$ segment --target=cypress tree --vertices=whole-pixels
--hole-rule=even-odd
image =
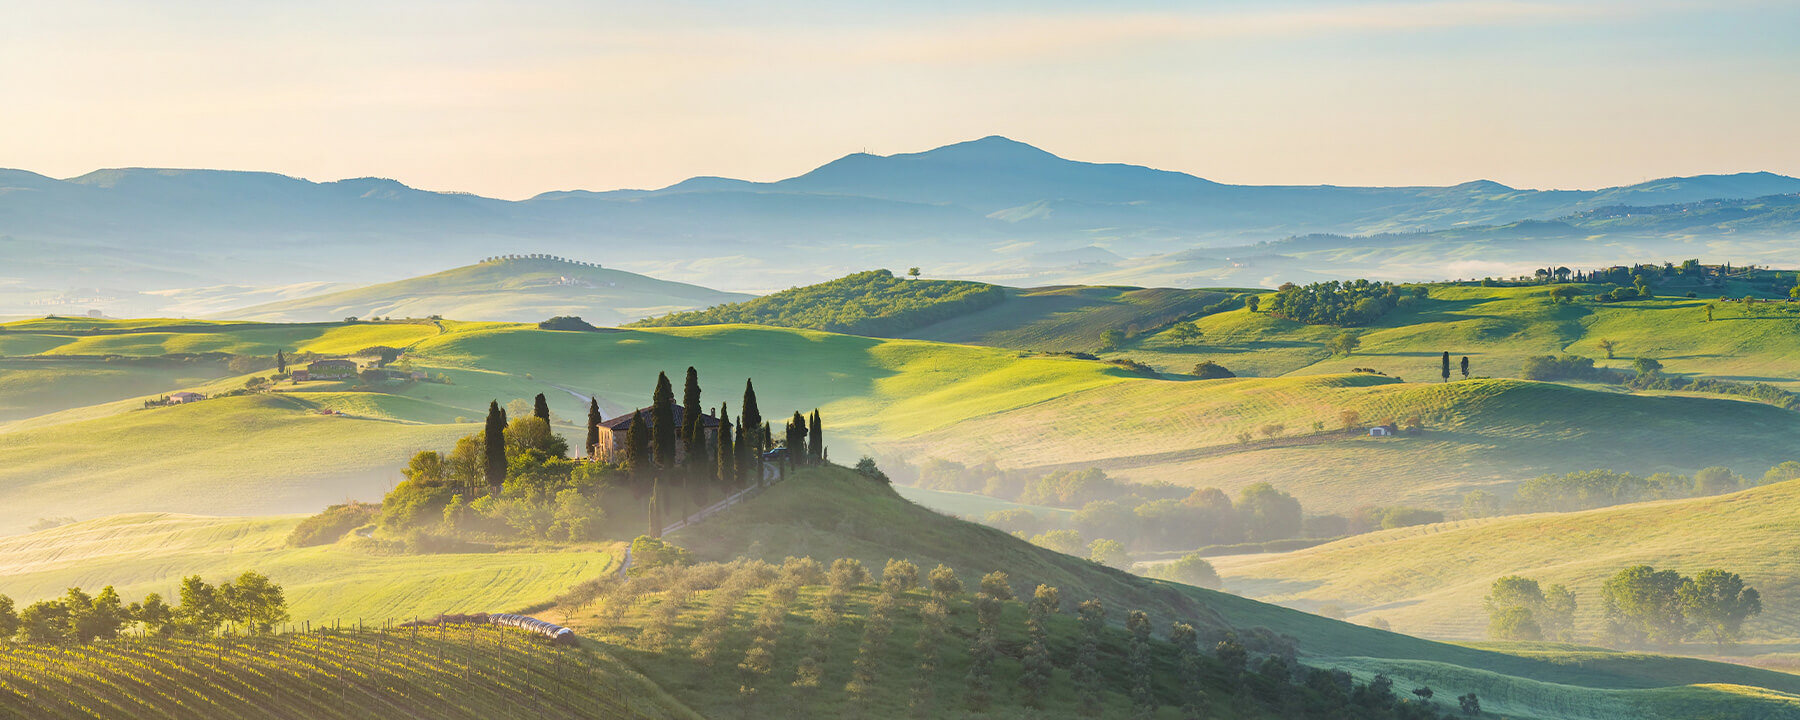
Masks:
[[[700,404],[701,392],[695,367],[688,366],[684,383],[682,424],[679,437],[684,446],[687,464],[697,472],[691,473],[698,478],[700,469],[708,463],[704,447],[705,439],[702,417],[704,411]]]
[[[1100,709],[1101,678],[1098,651],[1100,636],[1104,629],[1106,612],[1100,599],[1094,599],[1078,605],[1081,633],[1075,667],[1071,671],[1072,679],[1076,685],[1084,712],[1095,715]]]
[[[674,398],[671,384],[665,373],[660,373],[653,396],[650,420],[650,443],[654,461],[659,469],[673,469],[676,459],[678,434],[674,414]]]
[[[1469,359],[1466,355],[1461,358],[1460,366],[1461,374],[1465,380],[1470,378],[1470,366]]]
[[[1128,665],[1132,683],[1131,697],[1134,717],[1147,718],[1154,716],[1157,706],[1152,684],[1153,679],[1149,645],[1151,625],[1146,613],[1134,610],[1129,613],[1127,623],[1130,639],[1128,647]]]
[[[730,487],[736,485],[738,473],[736,467],[737,459],[732,434],[733,429],[726,406],[722,405],[719,412],[720,424],[717,431],[716,454],[716,477],[718,484],[728,492]]]
[[[772,429],[768,421],[764,421],[761,426],[760,437],[758,444],[761,449],[759,452],[767,452],[773,448],[773,438]]]
[[[550,412],[546,397],[542,392],[536,395],[534,402],[534,416],[544,421],[547,426],[550,422]]]
[[[739,427],[748,429],[753,433],[761,433],[765,427],[765,422],[760,413],[752,381],[747,378],[745,387]],[[764,452],[762,438],[755,438],[753,443],[747,443],[756,454]]]
[[[648,488],[651,464],[649,422],[643,411],[639,410],[635,414],[627,433],[625,465],[633,480],[632,485],[635,496],[641,498]]]
[[[278,373],[286,373],[286,361],[282,351],[278,349],[276,358],[277,369]]]
[[[819,464],[823,459],[822,425],[819,411],[815,408],[812,414],[809,428],[810,434],[808,448],[812,463]]]
[[[588,411],[587,422],[586,448],[590,456],[594,455],[600,442],[600,428],[603,418],[597,404],[597,398],[591,398]]]
[[[498,404],[496,400],[491,400],[484,430],[484,440],[485,480],[490,487],[502,485],[507,465],[504,434],[507,423],[505,412]]]
[[[1206,697],[1196,630],[1191,625],[1176,621],[1171,626],[1169,639],[1178,649],[1178,674],[1183,678],[1183,704],[1181,710],[1183,720],[1201,720],[1204,716]]]
[[[1441,377],[1446,383],[1451,375],[1451,367],[1450,354],[1445,350],[1442,355]]]
[[[737,458],[734,480],[741,484],[747,484],[752,472],[757,473],[757,479],[760,479],[760,456],[756,447],[751,440],[751,433],[747,430],[741,415],[737,419],[735,431],[735,438]]]
[[[788,424],[786,438],[787,454],[790,461],[795,464],[806,464],[808,455],[807,444],[808,431],[805,418],[797,410]]]

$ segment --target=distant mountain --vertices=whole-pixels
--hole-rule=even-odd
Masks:
[[[874,267],[925,266],[932,275],[1010,282],[1106,259],[1105,253],[1135,259],[1321,234],[1415,233],[1565,216],[1615,205],[1656,205],[1800,193],[1800,180],[1765,172],[1673,178],[1595,191],[1524,191],[1485,180],[1444,187],[1242,186],[1147,167],[1072,161],[997,135],[920,152],[883,156],[852,153],[794,178],[768,183],[700,176],[657,190],[557,191],[517,202],[412,188],[390,179],[362,178],[319,183],[270,173],[132,168],[102,170],[62,181],[19,170],[0,170],[0,248],[9,262],[0,271],[0,312],[33,312],[75,288],[111,288],[121,299],[134,292],[213,286],[285,286],[308,282],[384,283],[443,267],[445,258],[536,252],[591,258],[617,268],[716,287],[772,291]],[[1305,272],[1332,275],[1337,267],[1305,268]]]
[[[490,261],[415,278],[220,312],[222,318],[277,322],[337,320],[346,317],[426,317],[437,315],[460,320],[536,321],[559,315],[576,315],[595,325],[615,325],[651,316],[749,300],[752,296],[662,280],[586,263],[550,258],[522,258]]]

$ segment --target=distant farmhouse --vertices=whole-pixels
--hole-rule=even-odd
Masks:
[[[600,423],[601,431],[598,445],[590,450],[594,459],[603,462],[615,462],[623,459],[628,446],[628,433],[640,412],[648,422],[654,408],[646,407],[632,413],[625,414]],[[715,416],[709,413],[701,416],[700,422],[706,437],[707,446],[710,450],[715,447],[720,420]],[[684,425],[684,407],[677,405],[673,408],[675,422],[678,428]],[[685,457],[685,447],[678,442],[676,452],[678,462]]]
[[[345,378],[356,376],[359,367],[355,361],[343,359],[313,361],[302,371],[306,375],[305,379]]]
[[[198,393],[186,391],[171,393],[168,397],[168,404],[181,404],[199,401],[205,399],[204,395]]]

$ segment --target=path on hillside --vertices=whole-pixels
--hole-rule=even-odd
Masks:
[[[760,482],[737,492],[724,499],[663,528],[659,533],[659,537],[697,524],[723,512],[758,494],[774,484],[780,477],[780,470],[775,464],[765,461],[762,465],[762,478]],[[631,551],[628,543],[623,561],[618,572],[621,578],[625,577],[632,563]]]

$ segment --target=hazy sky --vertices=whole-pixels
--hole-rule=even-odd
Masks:
[[[852,151],[896,154],[999,133],[1073,159],[1146,164],[1226,182],[1266,184],[1448,184],[1484,177],[1520,187],[1597,187],[1677,174],[1768,170],[1800,176],[1800,2],[1503,2],[903,2],[473,2],[465,0],[39,2],[0,0],[0,164],[62,177],[119,165],[269,170],[319,180],[374,175],[421,187],[517,198],[552,189],[657,187],[702,173],[766,181],[793,175]]]

